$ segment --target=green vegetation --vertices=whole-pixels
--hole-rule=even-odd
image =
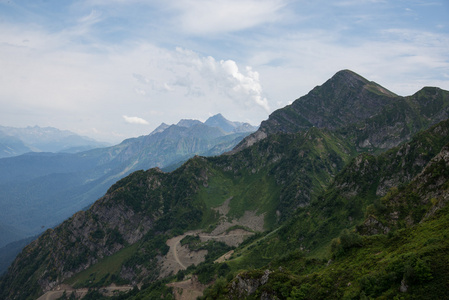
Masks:
[[[239,273],[239,278],[261,279],[266,270],[270,270],[269,280],[249,295],[232,288],[232,282],[242,280],[236,278],[211,288],[205,294],[205,299],[214,299],[229,295],[251,299],[259,299],[264,293],[284,299],[358,299],[372,298],[389,299],[411,298],[415,299],[444,298],[449,275],[448,263],[449,207],[434,211],[435,204],[440,202],[449,185],[448,164],[438,160],[430,160],[440,151],[447,151],[447,147],[442,147],[449,137],[439,135],[432,139],[432,132],[447,132],[447,121],[416,137],[413,141],[379,156],[362,155],[355,159],[336,177],[335,181],[325,193],[307,207],[299,209],[293,218],[281,227],[276,233],[257,237],[235,250],[234,258],[227,262],[233,271],[237,268],[255,269]],[[400,178],[401,189],[394,188],[382,199],[375,194],[382,181],[378,175],[393,169],[392,177],[405,171],[414,175]],[[388,233],[362,236],[357,231],[368,232],[363,220],[374,213],[382,223],[371,225],[386,228]],[[427,160],[427,167],[423,173],[413,162]],[[395,230],[386,227],[392,224],[386,216],[397,215]],[[420,222],[429,211],[434,212],[424,222]],[[397,161],[409,162],[396,169]],[[412,182],[406,180],[421,173]],[[403,149],[409,152],[401,155]],[[399,214],[392,213],[399,209]],[[221,295],[214,298],[210,295]]]
[[[65,281],[78,286],[96,287],[113,282],[120,283],[130,280],[144,284],[141,290],[119,296],[133,299],[172,298],[172,290],[165,284],[194,274],[202,284],[212,284],[204,293],[204,299],[223,299],[227,297],[254,299],[265,297],[284,299],[387,299],[443,297],[449,281],[447,229],[449,220],[447,207],[448,179],[449,119],[416,135],[440,117],[439,109],[448,109],[449,93],[429,87],[408,98],[399,97],[349,71],[343,71],[284,110],[277,111],[261,126],[267,137],[233,154],[207,158],[194,157],[171,173],[164,173],[157,169],[136,172],[114,184],[105,196],[85,212],[80,212],[54,230],[49,230],[36,242],[27,247],[13,266],[12,270],[0,283],[0,290],[8,286],[12,292],[0,293],[3,298],[31,299],[40,294],[40,283]],[[264,216],[266,232],[257,232],[239,246],[225,263],[213,263],[217,258],[233,248],[214,241],[202,242],[198,236],[187,236],[180,242],[193,250],[208,250],[206,261],[160,281],[158,259],[168,252],[166,240],[190,230],[213,231],[223,217],[229,221],[241,218],[247,210]],[[64,278],[70,272],[77,273],[71,279]],[[93,289],[89,297],[100,297]],[[91,267],[81,272],[86,265]]]
[[[120,271],[123,263],[127,260],[136,252],[137,248],[137,244],[135,244],[121,250],[110,256],[106,257],[87,269],[78,273],[74,276],[67,280],[66,283],[71,285],[75,287],[99,287],[108,285],[111,283],[126,283],[128,282],[118,281]]]

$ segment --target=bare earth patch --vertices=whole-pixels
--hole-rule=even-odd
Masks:
[[[193,300],[198,298],[196,297],[202,296],[204,290],[207,286],[200,283],[195,275],[190,278],[184,281],[178,282],[173,282],[166,285],[173,288],[173,292],[176,300]]]
[[[73,294],[75,295],[76,299],[82,299],[88,292],[87,288],[74,289],[70,285],[62,284],[56,287],[52,290],[47,292],[36,300],[55,300],[61,297],[65,293],[68,297]],[[126,292],[134,288],[128,285],[124,286],[116,286],[114,283],[109,286],[97,289],[102,294],[106,296],[112,296],[118,292]]]
[[[197,265],[205,260],[207,254],[207,250],[192,251],[186,246],[181,246],[180,242],[186,235],[196,235],[200,237],[201,241],[213,240],[223,242],[230,246],[237,246],[243,242],[247,237],[252,235],[258,231],[263,231],[264,225],[264,214],[257,215],[255,211],[246,211],[243,216],[238,219],[229,220],[227,216],[229,212],[229,203],[232,198],[229,198],[220,206],[214,209],[220,213],[220,221],[215,229],[209,233],[198,231],[191,231],[179,236],[173,237],[165,242],[171,248],[166,256],[160,259],[159,264],[161,269],[159,278],[163,278],[175,274],[180,270],[184,270],[191,265]],[[202,296],[204,290],[207,286],[200,283],[196,277],[192,276],[190,279],[180,282],[171,283],[167,285],[174,288],[174,293],[175,299],[186,300],[195,299],[199,296]],[[75,293],[76,296],[81,298],[85,296],[89,289],[74,289],[68,285],[59,285],[59,286],[39,297],[38,300],[52,300],[57,299],[62,296],[64,292],[68,295]],[[105,295],[110,296],[119,291],[127,291],[133,288],[132,286],[118,286],[112,285],[107,287],[99,288],[99,291]],[[230,251],[216,260],[216,264],[226,261],[232,255],[233,251]],[[250,231],[239,228],[227,232],[232,226],[241,226],[249,229]]]
[[[197,265],[205,260],[207,251],[190,251],[187,246],[181,246],[180,242],[186,235],[195,235],[199,236],[202,242],[212,240],[223,242],[230,246],[237,246],[243,242],[247,237],[252,235],[258,231],[263,231],[264,227],[264,214],[257,215],[256,211],[246,211],[243,216],[238,219],[229,220],[227,216],[229,212],[229,203],[232,198],[228,198],[221,206],[213,209],[220,213],[220,220],[217,226],[213,231],[209,233],[198,231],[192,231],[170,239],[166,242],[170,249],[166,256],[160,260],[161,267],[160,278],[175,274],[180,270],[184,270],[189,266],[193,264]],[[174,288],[174,293],[175,299],[182,300],[186,300],[195,299],[202,294],[206,286],[199,283],[195,276],[185,281],[167,284]],[[230,251],[214,261],[219,264],[229,259],[234,251]],[[239,228],[228,231],[233,226],[241,226],[249,229],[250,231]]]
[[[238,219],[234,219],[230,221],[227,215],[230,209],[229,204],[232,197],[226,200],[222,205],[213,209],[220,213],[220,221],[215,229],[211,233],[211,235],[216,235],[221,234],[231,227],[237,225],[243,226],[248,228],[254,231],[264,231],[264,220],[265,214],[257,215],[256,211],[245,211],[244,215]]]
[[[207,252],[206,250],[192,251],[186,246],[181,246],[180,242],[185,236],[189,235],[193,235],[198,233],[198,231],[192,231],[176,237],[169,239],[166,243],[170,248],[170,249],[166,256],[160,261],[161,269],[160,273],[159,278],[163,278],[168,276],[171,274],[176,274],[179,270],[183,270],[192,264],[197,265],[205,260]]]

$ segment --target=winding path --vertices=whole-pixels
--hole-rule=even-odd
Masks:
[[[176,237],[176,241],[172,248],[171,249],[172,252],[176,262],[180,265],[183,270],[187,269],[187,268],[180,260],[178,256],[178,252],[177,248],[180,243],[180,241],[187,235],[184,235]]]

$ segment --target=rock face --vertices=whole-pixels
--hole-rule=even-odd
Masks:
[[[268,282],[271,271],[267,269],[264,273],[259,276],[255,276],[253,275],[249,277],[247,273],[243,273],[236,276],[236,279],[232,282],[229,294],[229,299],[242,299],[251,295],[255,293],[259,287],[263,286]]]
[[[383,201],[385,208],[382,212],[375,212],[383,217],[381,221],[368,227],[365,220],[365,227],[375,231],[384,228],[396,228],[409,227],[415,224],[425,221],[433,216],[449,203],[449,144],[447,144],[423,169],[417,176],[413,178],[408,186],[407,191],[395,190],[386,196]]]
[[[28,287],[25,295],[20,291],[14,291],[19,298],[24,298],[48,291],[68,278],[94,264],[104,257],[111,255],[128,245],[133,244],[140,240],[153,228],[155,223],[163,216],[164,199],[167,211],[172,200],[168,195],[164,198],[159,196],[162,190],[168,188],[162,182],[168,176],[157,168],[145,172],[141,171],[135,173],[131,176],[120,181],[110,188],[107,194],[96,202],[88,211],[80,211],[54,229],[49,229],[35,241],[26,247],[11,266],[7,277],[1,284],[12,286],[9,281]],[[185,195],[189,194],[191,186],[185,189]],[[19,274],[27,274],[19,278],[15,278]],[[198,183],[203,181],[198,177]],[[38,286],[34,285],[37,280]],[[172,183],[167,183],[172,187]]]

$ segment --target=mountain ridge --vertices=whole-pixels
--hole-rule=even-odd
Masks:
[[[410,135],[447,118],[449,114],[448,104],[449,100],[449,93],[438,88],[426,87],[411,96],[401,97],[349,70],[344,70],[338,72],[321,86],[317,86],[304,96],[297,99],[290,105],[273,112],[268,119],[262,122],[258,131],[250,135],[234,148],[230,153],[236,152],[264,138],[269,134],[280,132],[294,132],[304,130],[313,126],[324,127],[345,132],[350,131],[356,141],[358,140],[359,147],[371,151],[390,148],[410,138]],[[386,131],[378,133],[379,129],[385,125],[387,116],[392,127]],[[428,99],[430,103],[421,102],[420,99]],[[370,122],[360,122],[366,119]],[[404,112],[397,109],[401,108]]]
[[[138,169],[147,169],[151,167],[169,167],[174,164],[178,164],[197,154],[210,155],[217,155],[232,148],[236,144],[248,133],[244,132],[230,133],[224,133],[221,129],[208,126],[200,122],[190,127],[163,124],[146,136],[128,139],[117,145],[73,154],[67,153],[30,153],[10,158],[0,159],[0,185],[4,191],[1,197],[2,219],[18,232],[17,239],[37,234],[50,227],[54,226],[79,210],[87,207],[103,195],[112,184],[121,178]],[[12,232],[8,230],[3,237],[1,245],[14,241]],[[13,203],[9,199],[16,199]],[[42,211],[38,214],[33,212]]]
[[[91,138],[82,136],[67,130],[62,130],[52,127],[41,127],[37,126],[22,128],[0,126],[1,135],[0,140],[4,147],[9,148],[0,152],[0,158],[20,155],[29,152],[63,152],[74,153],[96,148],[109,146],[109,143],[99,142]],[[10,143],[7,139],[15,138],[20,141],[23,145],[19,146]]]

